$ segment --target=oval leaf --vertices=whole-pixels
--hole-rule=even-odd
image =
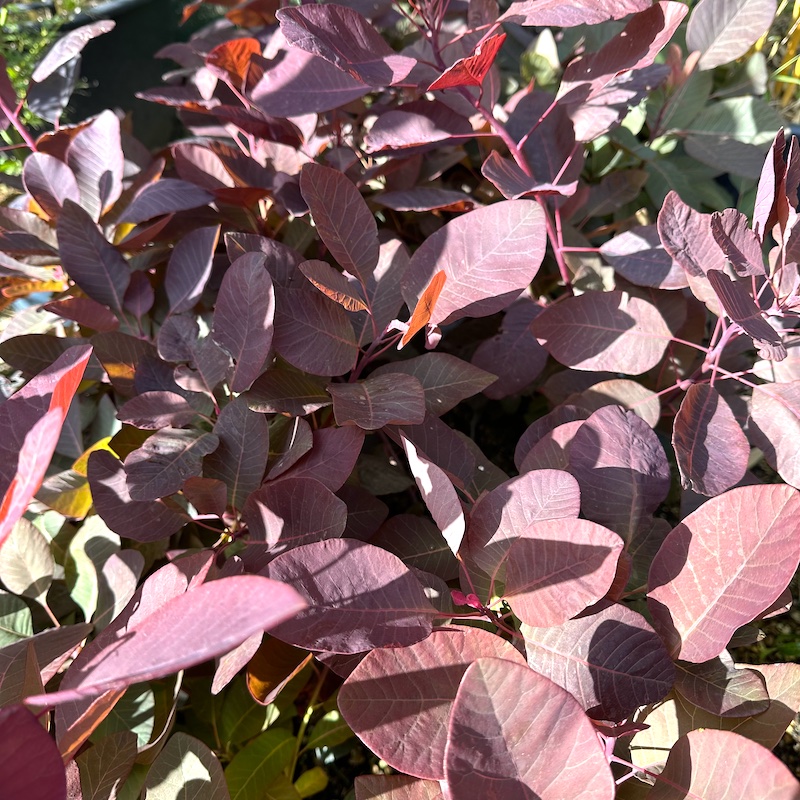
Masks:
[[[353,383],[332,383],[326,388],[333,400],[333,408],[337,425],[354,424],[367,431],[377,430],[389,424],[421,424],[425,417],[425,400],[422,386],[417,378],[403,373],[386,373]]]

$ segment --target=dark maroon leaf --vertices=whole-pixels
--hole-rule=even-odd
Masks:
[[[260,413],[277,413],[301,416],[311,413],[330,404],[331,400],[324,387],[325,383],[302,372],[279,363],[272,366],[255,381],[245,396],[251,409]]]
[[[492,151],[481,167],[481,173],[494,184],[505,198],[515,200],[529,194],[553,194],[568,196],[574,194],[577,188],[577,182],[573,181],[560,185],[556,183],[542,183],[525,174],[517,164],[511,160],[498,155],[497,151]]]
[[[347,511],[345,503],[320,482],[307,477],[285,477],[278,481],[269,482],[251,494],[244,508],[244,518],[250,530],[250,541],[264,541],[270,546],[270,550],[276,554],[300,545],[340,537],[345,528]]]
[[[451,410],[461,401],[483,390],[493,382],[494,376],[483,370],[451,355],[443,353],[430,353],[400,362],[394,362],[380,367],[371,373],[371,377],[389,374],[405,373],[414,377],[420,382],[424,391],[425,407],[431,413],[439,416]]]
[[[22,336],[11,337],[0,343],[0,357],[14,368],[20,370],[25,377],[32,377],[46,369],[58,358],[68,351],[85,344],[83,340],[58,338],[45,334],[27,334]],[[87,380],[102,381],[105,374],[96,357],[92,355],[87,365],[85,376]]]
[[[71,60],[82,51],[89,41],[112,30],[116,23],[112,20],[102,20],[85,25],[70,31],[62,37],[50,48],[45,56],[39,63],[31,76],[31,80],[35,82],[41,82],[61,66]]]
[[[472,363],[497,375],[497,380],[484,388],[484,394],[491,399],[497,400],[520,392],[532,383],[539,375],[546,364],[548,353],[539,343],[531,330],[531,324],[543,311],[542,307],[527,299],[519,299],[507,309],[498,334],[480,343],[472,358]]]
[[[270,426],[270,453],[266,480],[273,480],[293,466],[301,457],[311,450],[313,443],[313,437],[310,425],[302,418],[294,418],[282,416],[276,416]]]
[[[71,199],[65,199],[62,210],[58,218],[58,241],[63,266],[70,276],[89,297],[121,314],[123,296],[130,280],[130,269],[124,258],[105,238],[85,210]]]
[[[539,520],[577,518],[580,508],[580,496],[578,484],[572,476],[565,472],[550,470],[541,470],[525,473],[502,484],[479,500],[474,507],[469,517],[469,523],[461,554],[467,569],[472,575],[475,570],[480,570],[493,580],[497,580],[510,547],[532,522]]]
[[[158,333],[156,341],[159,355],[163,360],[174,363],[194,361],[194,354],[199,338],[199,325],[195,316],[183,315],[172,315],[165,320]]]
[[[577,420],[559,425],[548,432],[537,441],[527,454],[520,465],[520,472],[542,469],[555,469],[569,471],[570,464],[569,457],[570,447],[584,420]]]
[[[383,192],[374,199],[379,205],[399,211],[422,211],[441,210],[462,212],[471,210],[480,204],[468,194],[460,191],[430,187],[414,187],[413,189]]]
[[[782,762],[764,747],[732,731],[703,729],[690,731],[679,739],[672,748],[661,776],[648,796],[648,800],[678,800],[693,796],[702,797],[706,800],[746,800],[755,796],[768,797],[772,800],[794,800],[797,796],[797,780]]]
[[[401,558],[405,564],[435,575],[448,581],[458,577],[458,563],[439,529],[429,519],[410,514],[402,514],[389,518],[369,541],[373,544],[383,548]]]
[[[77,322],[82,326],[101,332],[117,330],[119,326],[119,321],[114,313],[105,306],[87,297],[71,297],[49,303],[44,306],[45,310],[50,311],[65,319],[69,319]]]
[[[248,496],[260,486],[266,469],[269,447],[269,426],[266,417],[249,410],[245,397],[234,399],[223,408],[214,427],[214,433],[219,439],[219,445],[211,454],[206,456],[203,463],[204,476],[222,481],[228,488],[228,504],[237,509],[242,509]]]
[[[169,392],[156,392],[143,393],[128,400],[120,409],[117,414],[117,418],[122,422],[145,430],[159,430],[166,427],[180,428],[192,421],[197,415],[196,411],[182,396]]]
[[[592,25],[601,23],[611,19],[619,19],[633,13],[645,10],[651,5],[650,0],[623,0],[623,2],[612,2],[608,0],[578,0],[567,5],[555,0],[515,0],[501,17],[499,21],[505,21],[527,26],[558,27],[571,27],[585,24]]]
[[[251,253],[241,256],[233,262],[223,278],[215,308],[212,338],[234,358],[235,366],[231,387],[235,393],[248,390],[261,372],[270,349],[273,337],[273,321],[275,314],[275,300],[272,280],[265,266],[265,258],[262,254]]]
[[[148,340],[139,338],[116,331],[92,335],[91,341],[95,350],[95,354],[105,370],[114,388],[119,394],[127,396],[134,394],[134,379],[137,366],[143,358],[156,355],[155,349]]]
[[[337,424],[341,426],[354,424],[368,431],[377,430],[389,424],[421,424],[425,416],[425,398],[422,386],[418,379],[409,374],[389,372],[371,377],[355,383],[332,383],[326,388],[333,400],[333,408]]]
[[[758,672],[744,668],[737,669],[727,651],[723,651],[720,657],[700,664],[678,662],[675,685],[677,690],[694,705],[721,717],[739,718],[753,716],[761,713],[768,708],[770,701],[763,676]]]
[[[313,444],[310,452],[308,453],[292,467],[290,477],[313,477],[334,492],[342,488],[354,469],[364,441],[364,433],[360,428],[353,426],[324,428],[313,431]]]
[[[507,552],[504,597],[519,618],[528,624],[543,627],[563,624],[566,620],[603,598],[610,588],[614,579],[623,542],[617,534],[593,522],[573,519],[539,521],[532,523],[519,534]]]
[[[407,646],[430,636],[432,621],[438,613],[427,599],[420,583],[408,568],[395,556],[374,546],[353,540],[330,539],[297,547],[280,555],[268,564],[261,574],[294,587],[307,602],[308,608],[289,621],[271,630],[276,637],[296,646],[338,653],[361,653],[375,648]]]
[[[746,437],[726,400],[709,384],[693,384],[689,389],[674,420],[673,435],[673,445],[684,486],[702,494],[710,496],[718,495],[734,486],[743,478],[748,466],[750,447]]]
[[[264,63],[265,70],[262,78],[252,90],[250,95],[255,105],[264,113],[278,117],[286,117],[327,111],[348,103],[365,95],[370,91],[369,87],[322,59],[294,47],[290,47],[279,52],[278,57],[270,63],[253,55],[251,63]]]
[[[424,501],[443,537],[454,555],[458,554],[466,528],[464,513],[458,496],[452,483],[445,473],[422,454],[401,432],[400,436],[410,469]]]
[[[569,405],[559,405],[551,412],[534,421],[525,431],[517,443],[514,455],[514,462],[518,470],[528,454],[543,437],[560,425],[577,420],[588,418],[589,414],[575,406]]]
[[[149,609],[150,613],[140,611],[137,619],[129,622],[123,633],[110,628],[115,657],[109,660],[104,648],[94,652],[84,661],[74,663],[58,692],[40,697],[48,705],[75,701],[113,689],[118,690],[134,683],[160,678],[228,652],[255,633],[269,629],[303,609],[307,605],[291,587],[252,574],[222,578],[194,587]],[[130,604],[140,603],[135,595]]]
[[[188,520],[159,501],[136,501],[131,498],[127,486],[127,478],[122,464],[107,451],[97,451],[90,456],[87,471],[95,510],[112,531],[133,540],[147,542],[165,539],[182,528]]]
[[[304,6],[282,8],[276,15],[281,25],[281,31],[290,43],[333,64],[343,71],[371,86],[379,87],[401,82],[416,64],[416,59],[395,54],[369,21],[354,9],[330,3],[323,6]]]
[[[714,213],[711,218],[711,230],[715,240],[730,261],[735,272],[740,276],[761,275],[765,274],[761,244],[755,232],[749,228],[747,217],[736,209],[726,209],[725,211]]]
[[[367,541],[372,537],[385,521],[389,512],[388,507],[370,492],[363,488],[351,485],[343,485],[337,491],[337,496],[347,504],[347,524],[342,538],[358,539],[362,541]],[[344,430],[355,431],[359,429],[353,428]],[[389,546],[383,548],[393,552]]]
[[[196,371],[182,365],[174,369],[174,379],[183,388],[189,391],[206,393],[212,399],[213,392],[219,383],[228,378],[231,366],[231,357],[218,346],[210,335],[196,342],[192,355]]]
[[[370,749],[397,770],[419,777],[439,780],[443,778],[448,719],[461,680],[468,666],[479,658],[488,657],[502,658],[523,666],[525,661],[514,647],[500,638],[480,629],[460,627],[435,631],[426,639],[408,647],[372,650],[355,669],[339,691],[339,707],[347,723]]]
[[[566,690],[575,698],[590,717],[600,720],[623,720],[640,706],[658,702],[668,694],[675,678],[675,668],[659,637],[642,616],[620,604],[603,602],[556,627],[534,627],[523,624],[521,631],[525,639],[527,659],[531,667]]]
[[[764,318],[761,310],[754,300],[747,283],[730,279],[724,272],[717,270],[708,270],[707,277],[725,312],[753,341],[761,358],[776,361],[780,361],[786,358],[787,352],[780,335]]]
[[[153,183],[146,185],[136,196],[121,215],[120,221],[136,224],[164,214],[169,214],[190,209],[209,204],[214,198],[212,194],[193,184],[177,179],[163,178]]]
[[[341,266],[365,283],[375,268],[379,255],[379,244],[375,219],[358,190],[348,178],[339,171],[317,164],[309,164],[304,167],[300,177],[300,190],[310,210],[320,237],[332,255]],[[334,8],[329,4],[326,9]]]
[[[321,294],[307,289],[291,289],[275,287],[276,300],[274,345],[279,354],[292,365],[313,375],[341,375],[354,367],[358,351],[352,326],[344,309]]]
[[[624,233],[615,236],[601,246],[600,252],[604,259],[612,265],[617,273],[636,285],[664,289],[680,289],[686,287],[688,283],[683,268],[663,247],[655,225],[635,227]]]
[[[688,516],[668,535],[653,561],[649,576],[648,604],[654,624],[674,657],[695,663],[711,660],[720,654],[737,628],[749,622],[773,603],[788,584],[800,561],[800,541],[796,534],[795,520],[800,512],[800,498],[796,489],[783,485],[759,485],[736,488],[709,500]]]
[[[536,202],[522,200],[500,202],[465,214],[452,221],[428,238],[413,255],[403,279],[403,294],[409,306],[413,307],[437,271],[444,271],[447,279],[432,313],[430,324],[449,323],[466,316],[488,316],[508,306],[536,275],[543,257],[545,237],[543,212]]]
[[[711,230],[711,215],[699,213],[683,202],[674,190],[667,195],[658,217],[657,226],[658,232],[665,249],[675,261],[679,263],[690,276],[703,277],[708,270],[723,270],[725,266],[725,255],[715,240]]]
[[[239,233],[226,233],[224,238],[228,257],[232,263],[244,253],[262,253],[267,257],[266,264],[275,285],[287,288],[294,288],[300,283],[297,269],[304,260],[302,256],[290,247],[275,240],[253,234]]]
[[[0,738],[0,783],[4,797],[8,800],[67,800],[66,779],[65,769],[58,749],[54,741],[33,713],[19,704],[0,709],[0,729],[4,733]]]
[[[367,308],[356,287],[355,279],[350,278],[335,269],[326,262],[318,260],[310,260],[302,263],[299,268],[308,281],[324,294],[347,310],[354,312],[361,311]]]
[[[120,122],[114,113],[108,110],[103,112],[86,127],[80,130],[71,141],[67,151],[66,161],[75,176],[79,188],[82,208],[86,210],[94,221],[98,221],[103,214],[119,197],[122,191],[123,163],[123,154],[120,137]]]
[[[130,454],[125,460],[128,488],[132,499],[140,501],[154,500],[178,492],[187,478],[200,475],[202,466],[202,458],[215,450],[219,442],[218,437],[213,434],[192,430],[163,429],[149,437],[142,447]]]
[[[132,273],[130,282],[127,288],[123,299],[123,303],[125,310],[130,311],[137,319],[141,319],[152,307],[155,301],[155,294],[151,284],[146,274],[142,272],[138,271]]]
[[[672,336],[662,315],[654,305],[642,299],[620,291],[600,293],[589,293],[567,298],[558,304],[545,309],[532,323],[533,333],[554,358],[564,365],[580,370],[597,371],[606,370],[631,374],[642,374],[659,363]]]
[[[505,32],[491,36],[478,45],[472,54],[456,61],[449,67],[428,87],[428,91],[440,90],[464,86],[482,86],[484,79],[491,68],[506,37]]]
[[[193,505],[200,514],[213,514],[220,517],[224,516],[228,503],[227,499],[228,491],[227,486],[221,481],[215,479],[198,477],[192,477],[185,481],[182,492],[187,501]]]
[[[542,800],[562,800],[574,793],[575,787],[592,800],[611,800],[615,794],[614,780],[604,752],[593,726],[573,697],[555,684],[528,667],[504,659],[480,658],[468,667],[461,681],[450,718],[445,756],[445,775],[452,800],[472,800],[476,797],[535,798]]]
[[[33,152],[26,158],[23,171],[23,182],[26,190],[51,219],[57,219],[65,200],[69,199],[77,203],[80,199],[80,192],[74,175],[66,164],[53,156],[40,152]]]
[[[615,530],[628,541],[643,518],[651,514],[666,497],[670,486],[670,472],[665,452],[657,436],[646,422],[634,413],[613,405],[604,407],[593,413],[581,426],[571,443],[569,453],[570,471],[579,482],[581,494],[581,510],[587,517]]]

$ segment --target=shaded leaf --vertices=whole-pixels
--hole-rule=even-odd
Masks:
[[[123,404],[116,415],[121,422],[146,430],[159,430],[165,427],[179,428],[191,422],[197,416],[197,411],[182,397],[172,392],[145,392],[132,398]]]
[[[225,770],[225,776],[231,800],[254,800],[264,798],[269,787],[290,763],[294,751],[295,737],[288,731],[276,728],[264,732],[237,753]]]
[[[796,446],[795,434],[800,433],[800,381],[792,381],[788,383],[776,383],[759,386],[753,393],[751,407],[751,417],[748,430],[753,438],[754,444],[762,450],[768,463],[777,470],[783,480],[796,488],[800,488],[800,451]]]
[[[26,190],[51,219],[56,219],[59,215],[65,200],[69,199],[77,204],[80,199],[80,193],[74,174],[64,162],[46,153],[33,151],[25,160],[22,178]]]
[[[673,656],[694,663],[709,661],[720,654],[737,628],[749,622],[773,603],[788,584],[800,561],[800,542],[797,537],[794,520],[800,511],[800,497],[795,489],[784,485],[757,485],[737,488],[709,500],[688,516],[669,533],[653,561],[649,576],[648,606],[656,629],[665,641]]]
[[[120,731],[101,740],[88,750],[80,754],[76,759],[80,771],[81,787],[84,797],[93,800],[115,800],[132,768],[137,754],[137,737],[132,731]]]
[[[755,232],[749,228],[747,217],[736,209],[727,209],[722,212],[715,212],[711,218],[711,230],[715,240],[730,261],[735,272],[740,276],[761,275],[765,274],[761,244]]]
[[[290,368],[278,362],[257,378],[245,396],[250,409],[260,413],[275,413],[302,416],[331,404],[331,399],[324,387],[324,382],[316,379],[301,371]]]
[[[215,226],[196,229],[187,234],[177,243],[170,256],[164,280],[164,285],[170,304],[171,313],[176,314],[192,309],[199,299],[210,274],[215,250],[219,239],[220,226]]]
[[[353,383],[332,383],[326,388],[333,400],[333,410],[338,426],[354,424],[368,431],[377,430],[389,424],[420,424],[425,418],[425,400],[422,385],[415,376],[402,373],[384,373]]]
[[[55,43],[37,65],[30,79],[35,82],[41,82],[61,66],[71,60],[80,53],[89,41],[112,30],[116,23],[112,20],[103,20],[84,25],[70,31]]]
[[[341,428],[324,428],[313,431],[313,443],[310,451],[292,467],[289,476],[314,478],[332,491],[337,491],[343,486],[352,473],[362,449],[365,436],[362,430],[353,425]]]
[[[604,259],[610,263],[618,273],[635,285],[672,290],[685,287],[689,284],[681,264],[675,261],[662,244],[655,225],[635,227],[610,239],[600,247],[600,252]]]
[[[437,781],[425,781],[401,775],[360,775],[355,778],[355,800],[445,800],[440,785]]]
[[[263,706],[271,703],[288,682],[311,660],[311,652],[297,648],[271,636],[264,636],[260,646],[247,665],[246,677],[248,689],[255,700]]]
[[[356,312],[367,308],[365,304],[356,291],[344,275],[334,269],[326,262],[315,260],[310,260],[302,263],[299,268],[303,274],[317,289],[349,311]]]
[[[222,768],[215,754],[207,746],[197,739],[181,731],[172,735],[153,763],[147,775],[145,790],[147,797],[156,800],[171,800],[182,793],[191,792],[191,796],[197,800],[230,800]]]
[[[184,211],[206,205],[214,200],[214,195],[189,182],[172,178],[162,178],[156,182],[148,184],[138,193],[120,216],[120,222],[137,224],[161,215]]]
[[[44,600],[52,581],[55,565],[49,543],[40,530],[25,518],[21,518],[14,525],[0,552],[0,579],[8,590],[18,595]]]

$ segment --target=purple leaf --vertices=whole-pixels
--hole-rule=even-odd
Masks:
[[[445,800],[442,790],[438,782],[434,781],[424,781],[401,775],[360,775],[355,778],[355,800]]]
[[[770,704],[770,699],[763,676],[758,672],[744,668],[737,669],[727,651],[723,651],[720,657],[701,664],[678,662],[675,686],[682,696],[689,700],[692,704],[720,717],[729,718],[751,717],[764,712]]]
[[[87,297],[71,297],[45,304],[44,309],[64,318],[76,321],[81,325],[100,332],[113,331],[119,329],[119,321],[115,314],[105,306]]]
[[[569,471],[569,451],[576,434],[585,420],[577,420],[572,422],[561,424],[549,431],[537,441],[527,454],[520,465],[520,472],[542,469],[553,469]]]
[[[139,321],[152,308],[155,301],[155,294],[147,275],[143,272],[138,271],[131,273],[131,278],[123,299],[123,303],[125,310],[131,312]]]
[[[127,486],[127,477],[121,463],[107,451],[97,451],[89,457],[87,472],[95,510],[111,530],[135,541],[157,541],[167,538],[182,528],[188,520],[159,501],[136,501],[131,499]]]
[[[796,533],[796,520],[800,510],[800,498],[796,489],[783,485],[742,486],[707,501],[670,532],[653,561],[649,575],[648,605],[656,628],[675,658],[696,663],[711,660],[720,654],[737,628],[749,622],[773,603],[788,584],[800,561],[800,542]]]
[[[753,438],[753,443],[763,451],[766,460],[779,474],[785,482],[796,488],[800,488],[800,450],[797,446],[797,437],[800,433],[800,382],[794,381],[784,384],[770,384],[759,386],[753,393],[751,408],[751,417],[748,430]]]
[[[308,608],[286,623],[279,625],[272,631],[273,635],[295,646],[344,654],[364,652],[375,648],[408,646],[425,638],[431,633],[433,618],[439,615],[427,599],[419,582],[410,570],[395,556],[374,546],[353,540],[332,539],[300,546],[280,555],[268,564],[261,574],[293,586],[308,603]]]
[[[478,393],[493,382],[494,376],[483,370],[449,354],[441,353],[427,353],[427,354],[400,362],[394,362],[382,366],[372,372],[370,377],[391,374],[405,373],[417,379],[424,389],[425,406],[428,412],[439,416],[451,410],[461,401]]]
[[[219,445],[211,454],[206,456],[203,463],[203,473],[205,477],[220,480],[228,487],[228,504],[237,509],[242,509],[248,496],[260,486],[266,469],[269,450],[269,424],[265,417],[250,410],[244,397],[234,399],[223,408],[214,427],[214,433],[219,439]]]
[[[200,475],[202,467],[202,458],[215,450],[220,442],[214,434],[193,430],[182,430],[166,428],[150,436],[141,447],[130,454],[125,460],[128,489],[133,500],[142,501],[153,500],[178,492],[187,478]]]
[[[389,519],[382,525],[371,539],[370,543],[387,550],[402,559],[406,565],[436,575],[446,581],[452,580],[458,576],[458,563],[438,528],[426,518],[410,514],[400,514]]]
[[[422,386],[418,379],[409,374],[388,372],[353,383],[332,383],[326,388],[333,400],[333,409],[337,424],[341,426],[354,424],[367,431],[377,430],[389,424],[421,424],[425,417],[425,399]]]
[[[231,263],[245,253],[262,253],[267,257],[266,266],[272,277],[274,285],[286,288],[292,288],[298,285],[297,269],[304,260],[302,256],[290,247],[275,240],[253,234],[241,233],[226,233],[224,238],[228,257]]]
[[[612,238],[601,246],[600,252],[604,259],[614,267],[615,271],[635,285],[671,290],[685,288],[688,283],[682,266],[674,260],[662,245],[655,225],[635,227]]]
[[[86,127],[80,130],[71,141],[67,150],[66,161],[75,176],[79,188],[82,206],[89,214],[94,221],[98,221],[103,214],[119,197],[122,191],[122,181],[124,164],[120,136],[120,122],[114,113],[108,110],[103,112]]]
[[[213,514],[220,517],[224,515],[228,504],[227,500],[228,490],[224,483],[215,479],[199,477],[191,477],[185,482],[182,491],[183,495],[197,510],[201,514]]]
[[[415,187],[411,189],[383,192],[375,197],[375,202],[384,207],[399,211],[414,211],[419,212],[437,210],[456,211],[460,212],[469,211],[481,204],[469,195],[461,191],[431,187]]]
[[[311,450],[291,468],[290,477],[307,477],[315,479],[334,492],[342,488],[354,469],[363,446],[365,435],[360,428],[353,426],[324,428],[313,431],[313,444]]]
[[[340,537],[345,529],[347,512],[345,503],[318,481],[305,477],[285,477],[278,481],[267,483],[250,495],[244,508],[244,518],[250,530],[250,541],[262,541],[269,545],[271,552],[279,553],[304,544]]]
[[[502,484],[479,500],[475,505],[469,517],[467,534],[461,554],[467,570],[472,574],[473,569],[478,569],[494,579],[504,565],[509,548],[521,536],[531,523],[539,520],[576,518],[580,509],[580,495],[577,481],[566,472],[551,470],[541,470],[525,473]]]
[[[137,224],[161,215],[183,211],[206,205],[214,200],[214,196],[210,193],[195,185],[178,179],[163,178],[153,183],[146,185],[136,196],[122,213],[119,221]]]
[[[723,493],[737,484],[744,476],[748,466],[750,447],[746,437],[727,402],[712,385],[703,383],[690,386],[675,418],[673,429],[673,446],[684,486],[707,496],[713,496]]]
[[[530,176],[525,174],[515,162],[509,159],[499,156],[497,151],[492,151],[481,167],[481,173],[492,182],[506,199],[515,200],[529,194],[552,194],[564,196],[569,196],[575,193],[578,183],[574,181],[560,185],[556,183],[540,183]]]
[[[430,324],[449,323],[466,316],[477,317],[490,315],[508,306],[536,275],[544,254],[545,236],[543,211],[534,201],[516,200],[497,203],[462,215],[449,223],[428,238],[413,255],[403,279],[403,294],[409,307],[414,307],[419,297],[437,272],[444,271],[447,279],[431,315]]]
[[[797,796],[797,780],[782,762],[764,747],[734,732],[705,729],[690,731],[679,739],[671,749],[666,766],[648,796],[648,800],[680,800],[689,796],[701,797],[705,800],[748,800],[753,797],[762,797],[771,800],[794,800]]]
[[[74,175],[66,164],[55,157],[42,152],[32,152],[25,161],[22,176],[25,189],[51,219],[57,219],[65,200],[70,200],[77,203],[80,199],[80,191]]]
[[[515,448],[514,459],[515,465],[519,471],[526,457],[540,440],[557,427],[568,422],[585,419],[590,415],[575,406],[569,405],[559,405],[554,410],[531,423],[520,438]]]
[[[679,263],[690,276],[702,278],[708,270],[723,270],[725,266],[725,255],[714,238],[711,229],[711,215],[699,213],[683,202],[676,192],[670,191],[658,215],[657,226],[658,232],[665,249],[675,261]]]
[[[415,59],[395,54],[377,31],[372,23],[352,8],[330,3],[322,6],[283,8],[276,15],[281,25],[281,31],[290,43],[314,55],[322,58],[361,81],[375,88],[401,82],[416,64]]]
[[[735,272],[741,276],[765,276],[761,244],[755,232],[748,227],[748,221],[746,216],[735,209],[726,209],[722,212],[715,212],[711,218],[711,229],[714,239],[730,261]]]
[[[746,0],[701,0],[693,9],[686,30],[686,44],[689,51],[699,51],[701,55],[698,64],[699,70],[707,70],[734,61],[745,54],[750,48],[770,27],[775,17],[777,6],[776,0],[758,0],[754,2]]]
[[[786,358],[787,352],[780,335],[764,318],[751,293],[747,282],[732,281],[724,272],[716,270],[708,270],[707,277],[725,312],[733,322],[737,323],[741,328],[753,341],[760,357],[769,360],[780,361]]]
[[[330,376],[343,374],[354,367],[358,351],[352,326],[344,309],[323,295],[308,289],[292,289],[276,287],[275,335],[274,340],[275,349],[288,362],[299,369],[312,374]]]
[[[180,428],[189,423],[196,417],[197,411],[181,396],[171,392],[163,392],[158,391],[143,393],[132,398],[122,405],[117,414],[117,419],[124,423],[146,430],[159,430],[166,427]]]
[[[234,358],[235,366],[231,387],[234,392],[247,391],[261,372],[272,344],[275,301],[272,279],[265,267],[265,258],[262,254],[251,253],[241,256],[233,262],[223,278],[214,312],[212,338]]]
[[[466,528],[466,524],[461,503],[453,485],[445,473],[422,454],[418,452],[416,448],[401,432],[400,437],[409,463],[409,467],[426,505],[453,554],[457,556]]]
[[[507,553],[504,597],[519,618],[528,624],[543,627],[559,625],[605,596],[613,582],[624,542],[617,534],[593,522],[571,519],[534,522],[523,531],[512,544]]]
[[[766,233],[771,232],[775,224],[779,221],[783,224],[788,220],[789,203],[793,201],[786,197],[787,162],[785,156],[786,141],[784,132],[781,128],[776,135],[766,159],[759,179],[753,214],[753,230],[762,242]],[[793,200],[797,201],[797,191],[795,186]],[[796,152],[796,145],[792,147]]]
[[[271,628],[292,617],[306,607],[306,602],[290,587],[253,574],[222,578],[200,585],[163,602],[127,625],[122,632],[107,628],[116,638],[113,642],[114,658],[109,660],[105,647],[93,652],[89,658],[73,664],[59,691],[39,698],[43,704],[52,705],[98,695],[111,689],[119,690],[132,684],[164,677],[230,651],[254,634]],[[138,603],[135,595],[130,604]]]
[[[95,354],[105,370],[112,385],[119,394],[126,396],[134,394],[134,379],[137,366],[142,359],[156,355],[155,347],[146,339],[140,338],[117,331],[95,334],[91,339]]]
[[[310,260],[302,263],[299,268],[308,281],[324,294],[347,310],[352,312],[365,311],[367,307],[356,288],[355,279],[349,279],[326,262],[318,260]]]
[[[69,275],[88,296],[102,304],[108,306],[121,315],[123,306],[122,301],[130,280],[130,269],[125,259],[104,237],[83,207],[66,198],[58,218],[58,241],[63,266]]]
[[[587,517],[616,531],[628,541],[644,516],[650,515],[665,498],[670,488],[670,472],[665,452],[656,434],[647,423],[634,413],[613,405],[604,407],[593,413],[581,426],[571,443],[569,454],[570,470],[580,485],[582,511]]]
[[[81,52],[89,41],[112,30],[116,23],[112,20],[101,20],[72,30],[62,37],[50,48],[45,56],[38,64],[31,76],[31,80],[38,83],[42,81]]]
[[[379,246],[376,221],[359,191],[347,177],[339,171],[317,164],[307,164],[302,170],[300,178],[300,190],[308,206],[320,237],[334,258],[342,267],[365,283],[374,270],[379,258]],[[318,7],[322,11],[336,8],[330,4]],[[285,9],[287,14],[301,9]]]
[[[541,800],[562,800],[566,797],[584,797],[593,800],[611,800],[615,794],[614,779],[594,727],[571,695],[527,666],[495,658],[480,658],[467,668],[458,690],[449,723],[447,748],[445,754],[445,775],[452,800],[473,800],[477,797],[534,798]]]
[[[662,315],[653,304],[618,290],[604,293],[594,292],[571,297],[545,309],[532,323],[533,333],[556,360],[576,370],[599,371],[605,370],[630,374],[641,374],[657,365],[663,356],[672,335]]]
[[[194,360],[194,354],[199,338],[199,326],[196,318],[187,314],[169,316],[159,330],[156,341],[159,355],[163,360],[174,363],[185,362],[190,362]]]
[[[343,485],[337,491],[337,496],[347,504],[347,524],[342,538],[357,539],[363,541],[367,541],[372,537],[385,521],[389,512],[388,507],[370,492],[363,488],[351,485]],[[389,546],[383,548],[393,552]],[[358,429],[345,429],[351,431],[357,431]]]
[[[507,11],[497,21],[512,22],[523,26],[562,27],[572,27],[583,24],[594,25],[613,19],[618,19],[644,10],[650,6],[650,0],[624,0],[620,3],[609,0],[574,0],[567,5],[557,0],[518,0],[511,3]]]
[[[375,650],[367,655],[346,680],[339,693],[339,708],[348,724],[370,750],[396,769],[418,777],[439,780],[444,779],[444,758],[447,741],[448,718],[462,678],[468,666],[480,658],[489,657],[503,658],[522,666],[525,660],[514,647],[499,637],[477,628],[460,627],[435,631],[426,639],[408,647]]]
[[[378,118],[365,138],[365,148],[367,152],[374,153],[386,150],[396,150],[464,137],[473,137],[472,127],[466,118],[454,114],[452,109],[438,101],[418,100],[382,113]]]
[[[542,307],[527,299],[519,299],[507,309],[498,334],[481,342],[471,359],[473,364],[496,374],[498,379],[484,388],[484,394],[491,399],[497,400],[519,393],[530,385],[539,375],[546,364],[548,353],[539,343],[530,329],[531,324],[543,311]]]
[[[270,425],[270,454],[266,479],[273,480],[285,472],[292,466],[304,455],[312,449],[313,443],[313,437],[310,425],[303,419],[298,417],[294,418],[282,416],[277,416]]]
[[[19,704],[0,709],[0,728],[3,732],[0,742],[0,779],[4,800],[67,800],[67,786],[65,770],[58,748],[52,738],[33,713]]]
[[[661,403],[658,395],[635,381],[624,379],[610,379],[593,384],[583,391],[569,396],[564,403],[581,411],[588,418],[594,411],[609,405],[617,405],[640,416],[651,428],[655,428],[661,416]]]
[[[302,372],[279,363],[272,366],[255,381],[245,396],[251,409],[260,413],[276,413],[303,416],[331,404],[331,399],[325,390],[323,381],[314,378]]]
[[[324,112],[345,105],[369,92],[369,87],[322,59],[309,54],[295,47],[289,47],[280,51],[271,63],[257,56],[252,57],[251,64],[265,63],[264,75],[251,92],[252,102],[264,113],[278,117],[290,117],[304,114]]]
[[[675,668],[659,637],[642,616],[620,604],[603,602],[556,627],[534,627],[524,624],[520,627],[525,640],[528,664],[539,673],[553,681],[571,694],[591,718],[602,720],[622,721],[640,706],[658,702],[668,694],[675,678]]]

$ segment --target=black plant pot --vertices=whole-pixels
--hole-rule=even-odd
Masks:
[[[80,74],[89,84],[89,88],[74,93],[68,109],[68,118],[74,122],[96,114],[107,108],[120,108],[126,112],[132,112],[134,135],[150,148],[162,147],[170,140],[176,121],[173,109],[136,99],[136,92],[160,85],[162,74],[173,66],[172,62],[153,58],[154,54],[168,43],[187,38],[190,32],[180,28],[181,0],[109,0],[78,16],[65,26],[66,31],[100,19],[113,19],[117,24],[112,31],[89,42],[83,51]]]

